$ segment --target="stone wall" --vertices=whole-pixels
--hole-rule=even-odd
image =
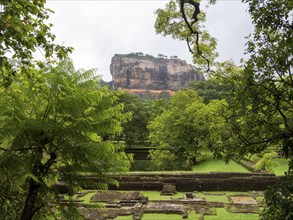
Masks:
[[[175,174],[158,174],[145,172],[140,174],[131,173],[127,175],[113,175],[111,176],[119,182],[119,188],[113,185],[109,185],[109,190],[144,190],[161,191],[165,184],[171,184],[175,185],[177,191],[185,192],[202,191],[238,191],[242,192],[249,191],[263,191],[279,182],[284,177],[278,177],[273,174],[251,173],[224,173],[216,172],[196,174],[189,173]],[[62,193],[68,193],[68,189],[61,180],[59,183],[55,185],[56,190]],[[83,176],[83,178],[91,179],[92,181],[101,182],[99,178],[95,176]],[[92,190],[94,186],[87,186],[83,185],[82,188]]]
[[[227,173],[211,172],[213,173],[193,174],[146,174],[148,173],[138,174],[122,175],[112,176],[119,181],[120,186],[118,188],[110,185],[110,189],[129,190],[161,190],[164,184],[168,183],[175,184],[177,191],[181,191],[185,192],[190,191],[263,191],[268,187],[273,185],[277,183],[283,177],[278,177],[273,174],[245,173]]]

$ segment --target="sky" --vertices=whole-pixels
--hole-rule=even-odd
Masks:
[[[168,0],[90,0],[92,1],[78,0],[73,1],[67,0],[47,0],[47,7],[56,12],[50,16],[49,22],[53,24],[52,32],[56,35],[56,43],[74,47],[75,49],[71,56],[75,65],[76,69],[97,69],[97,74],[101,75],[105,81],[111,81],[110,67],[111,59],[115,54],[127,54],[133,52],[139,52],[152,55],[163,54],[169,56],[175,55],[191,64],[192,64],[192,57],[189,52],[185,41],[179,41],[170,37],[164,37],[155,33],[154,22],[155,24],[155,16],[154,12],[159,8],[163,8],[168,2]],[[212,36],[217,39],[219,56],[218,61],[232,60],[238,63],[243,56],[245,49],[246,38],[253,30],[250,17],[247,11],[247,5],[238,0],[218,0],[217,4],[209,7],[207,10],[202,4],[200,10],[205,10],[207,14],[206,28]]]

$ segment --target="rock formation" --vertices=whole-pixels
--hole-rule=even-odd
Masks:
[[[197,80],[205,80],[204,76],[198,73],[195,67],[187,63],[186,61],[179,59],[175,56],[168,59],[165,55],[160,55],[156,58],[152,56],[148,55],[144,55],[141,53],[130,53],[132,54],[121,55],[115,54],[111,62],[110,69],[113,81],[112,85],[116,88],[120,88],[128,90],[147,90],[176,91],[186,87],[190,81]]]

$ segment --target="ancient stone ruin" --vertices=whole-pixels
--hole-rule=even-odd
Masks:
[[[156,57],[149,55],[144,55],[141,53],[132,53],[130,54],[115,54],[111,62],[110,69],[113,81],[112,86],[116,89],[123,89],[132,93],[138,93],[148,91],[153,94],[158,94],[163,91],[172,95],[175,91],[186,87],[190,81],[199,80],[205,80],[204,75],[199,73],[195,66],[189,64],[185,61],[177,58],[177,56],[173,56],[169,58],[163,55],[159,55]]]
[[[61,204],[65,206],[75,206],[84,218],[90,220],[100,220],[115,219],[120,216],[124,216],[124,219],[142,220],[144,215],[155,214],[166,214],[166,220],[168,220],[170,213],[179,217],[176,219],[187,219],[191,214],[190,219],[204,219],[209,216],[214,217],[217,219],[225,219],[216,213],[223,209],[229,217],[226,219],[232,219],[233,214],[241,214],[245,219],[249,219],[257,214],[258,215],[263,207],[263,193],[254,191],[252,192],[242,194],[238,192],[190,192],[188,197],[192,195],[193,198],[188,198],[179,195],[172,197],[164,196],[155,199],[142,195],[148,192],[130,191],[124,191],[108,190],[104,191],[96,190],[92,190],[74,196],[73,198],[65,199],[63,194],[60,197]],[[85,198],[91,198],[89,200]]]

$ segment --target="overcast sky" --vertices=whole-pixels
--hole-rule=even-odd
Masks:
[[[111,76],[109,66],[112,58],[114,54],[125,54],[133,52],[141,52],[152,55],[163,54],[169,56],[176,55],[181,58],[192,64],[192,59],[187,47],[186,42],[175,40],[169,37],[164,37],[156,35],[154,27],[155,15],[155,9],[162,8],[169,1],[165,0],[132,0],[128,1],[122,0],[90,0],[92,1],[47,0],[47,7],[56,12],[51,15],[49,22],[53,24],[53,32],[57,37],[57,42],[65,45],[74,47],[75,50],[71,56],[77,69],[81,68],[88,69],[96,68],[98,74],[103,75],[103,79],[107,81],[111,81]],[[218,40],[219,61],[233,59],[237,64],[243,56],[246,41],[245,36],[252,32],[252,26],[250,18],[247,12],[247,5],[237,0],[218,0],[218,3],[207,10],[207,18],[206,27],[210,34]],[[200,9],[205,9],[202,5]]]

